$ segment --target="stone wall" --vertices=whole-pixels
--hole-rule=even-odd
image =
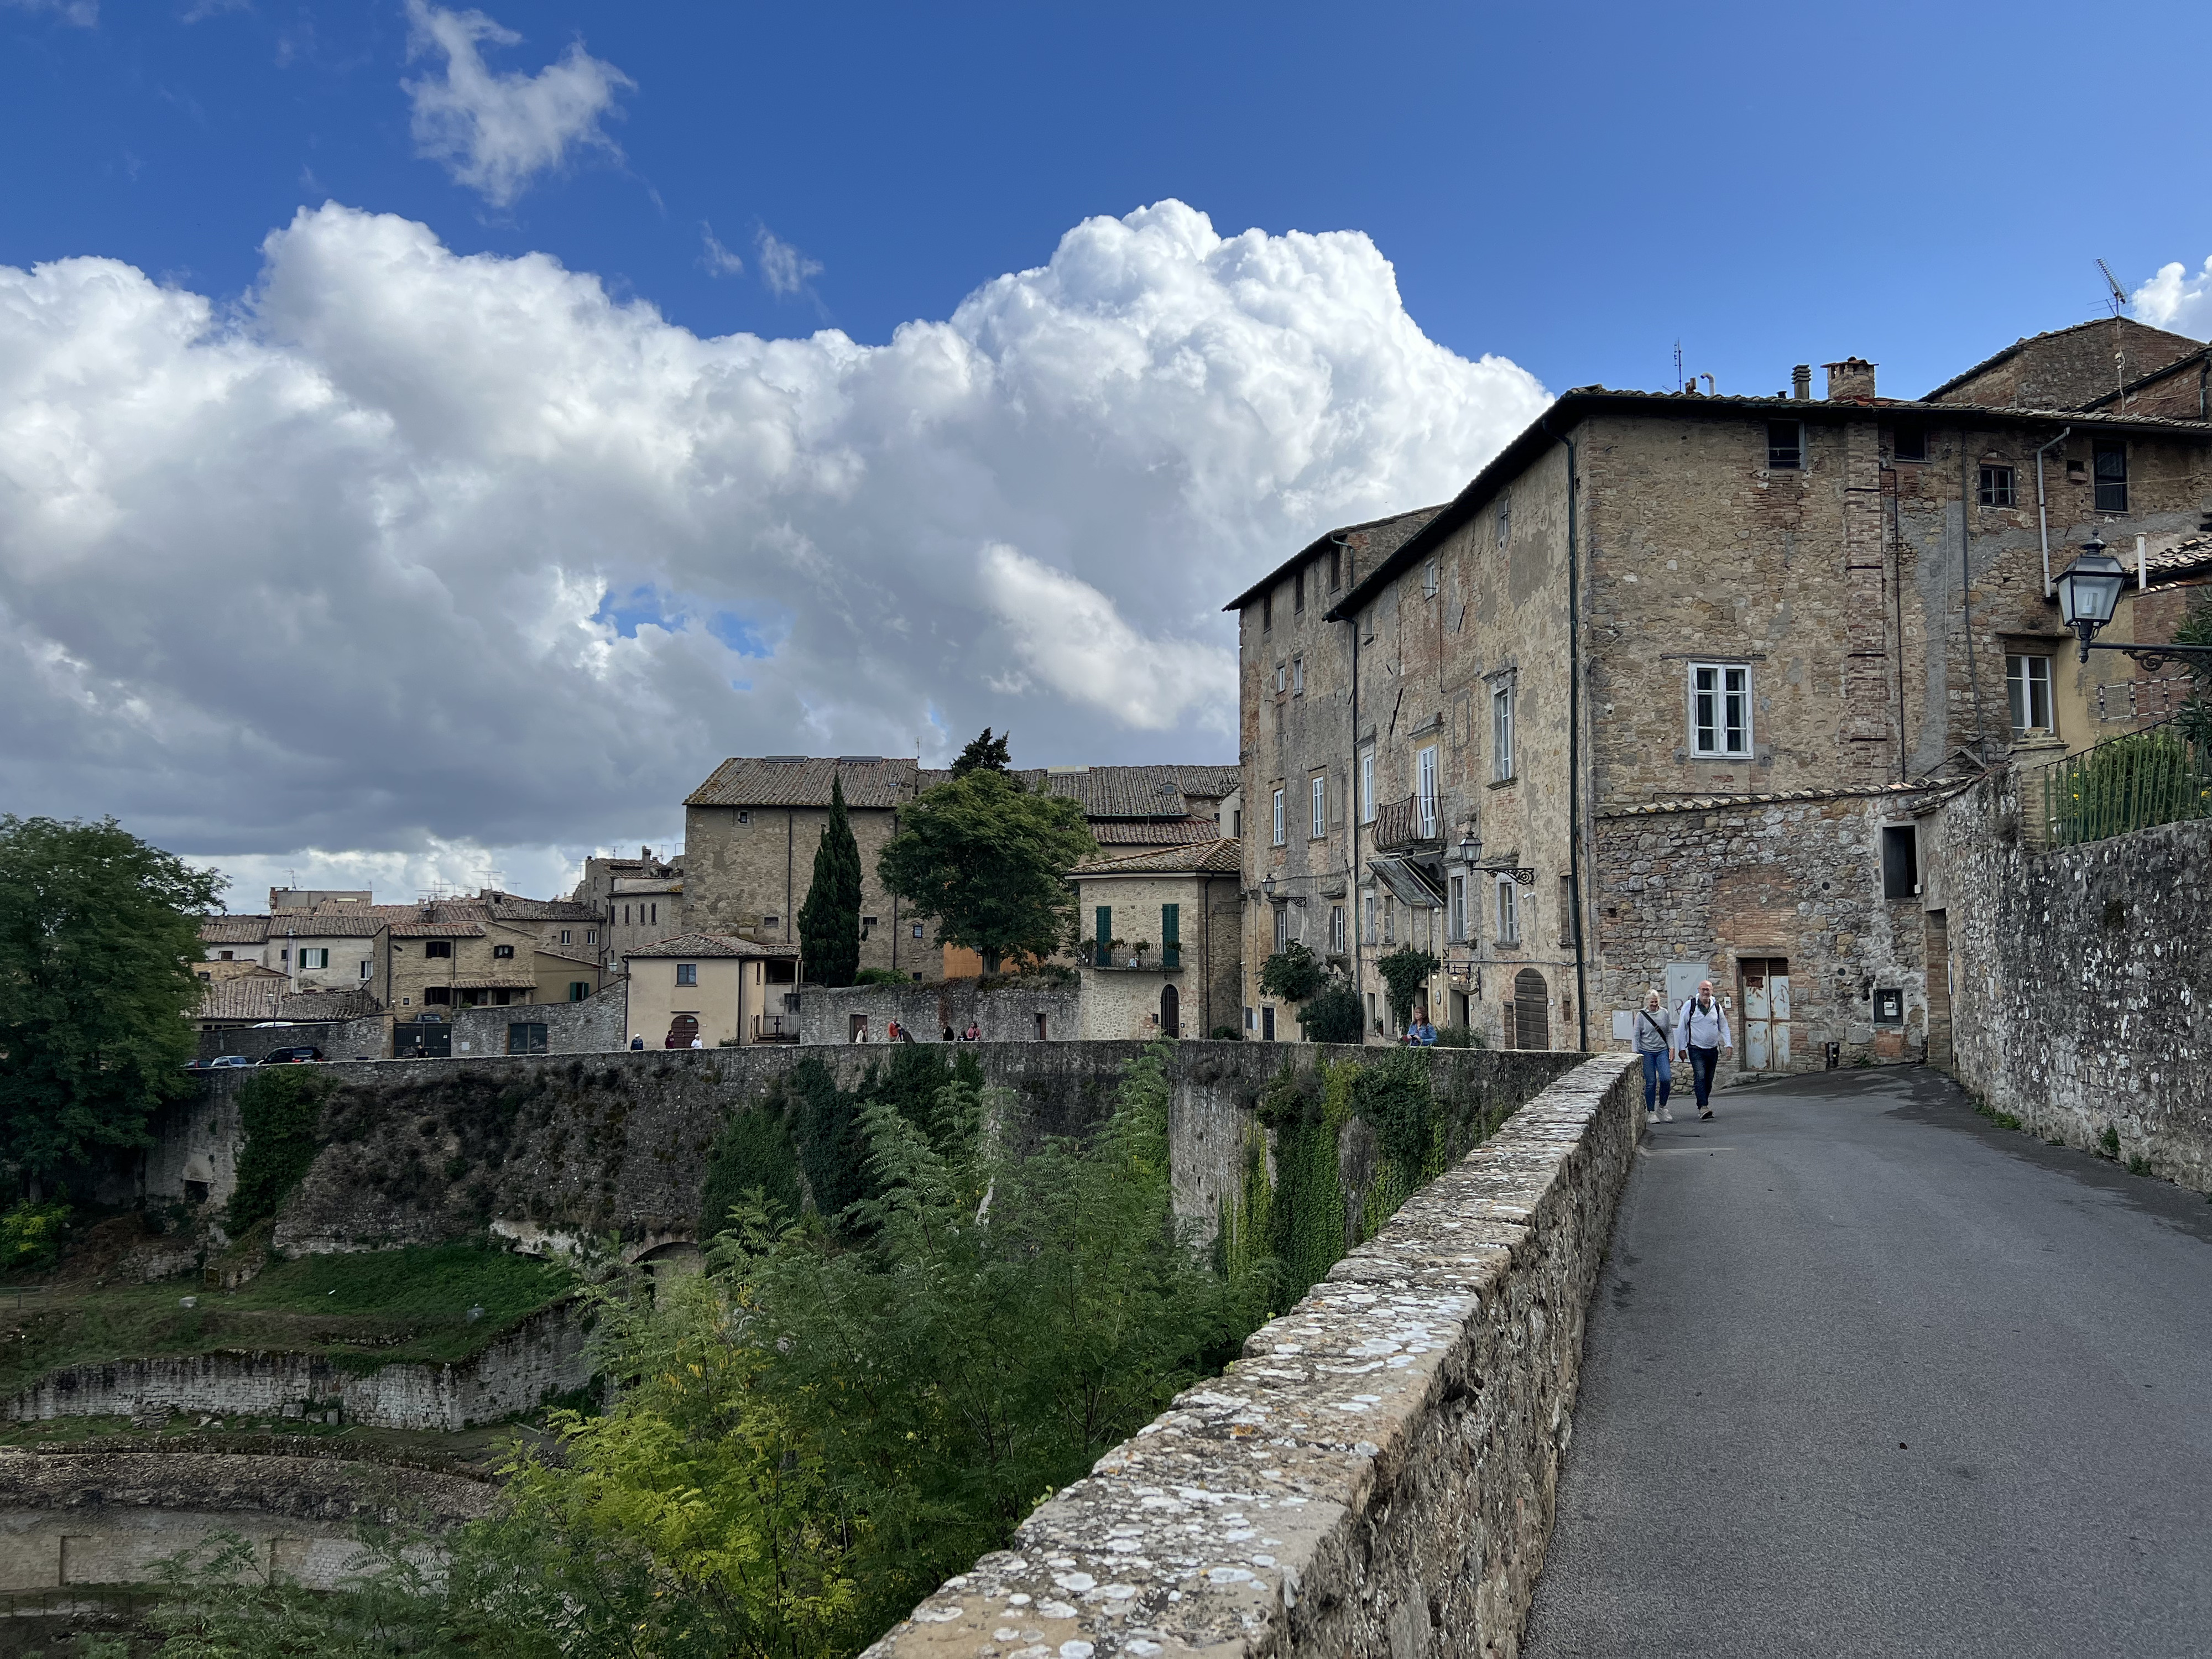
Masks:
[[[1153,1659],[1163,1652],[1328,1656],[1328,1659],[1502,1659],[1514,1653],[1553,1521],[1559,1457],[1571,1431],[1585,1314],[1637,1142],[1635,1073],[1626,1056],[1587,1060],[1526,1104],[1498,1134],[1410,1199],[1375,1238],[1352,1252],[1291,1313],[1255,1332],[1227,1375],[1195,1389],[1023,1523],[1012,1546],[952,1579],[868,1651],[878,1659]]]
[[[865,1044],[882,1044],[891,1021],[912,1030],[917,1042],[941,1042],[945,1026],[962,1033],[972,1019],[980,1025],[983,1042],[1032,1042],[1038,1040],[1038,1018],[1042,1015],[1047,1042],[1076,1038],[1081,1033],[1081,989],[1077,982],[1002,983],[986,990],[974,979],[956,979],[911,986],[805,987],[800,993],[800,1042],[805,1045],[848,1045],[853,1042],[853,1020],[866,1019]]]
[[[198,1057],[205,1060],[228,1054],[240,1054],[255,1063],[276,1048],[312,1044],[333,1059],[379,1058],[389,1052],[385,1016],[374,1013],[355,1020],[306,1022],[280,1025],[239,1027],[201,1030],[198,1038]]]
[[[453,1364],[397,1362],[362,1375],[323,1357],[295,1353],[231,1352],[126,1359],[62,1368],[0,1404],[0,1418],[16,1422],[83,1416],[143,1416],[169,1412],[277,1419],[337,1413],[342,1420],[372,1427],[450,1432],[534,1409],[548,1397],[580,1389],[591,1378],[582,1328],[564,1304],[529,1317],[469,1360]]]
[[[2149,1173],[2212,1193],[2212,823],[2179,823],[2062,850],[2037,850],[2019,771],[1995,773],[1948,805],[1935,823],[1950,947],[1954,1064],[1961,1085],[2043,1137],[2100,1151],[2107,1129],[2117,1133],[2120,1158],[2146,1160]]]
[[[556,1054],[592,1054],[618,1051],[628,1048],[627,980],[618,980],[582,1001],[453,1010],[452,1016],[453,1056],[506,1054],[509,1024],[531,1023],[546,1027],[546,1053]]]
[[[253,1545],[258,1563],[319,1589],[333,1588],[351,1572],[361,1525],[414,1521],[442,1528],[487,1515],[496,1489],[486,1482],[456,1474],[309,1454],[226,1454],[201,1450],[103,1450],[78,1445],[0,1452],[0,1593],[150,1582],[163,1558],[204,1545],[216,1533],[234,1533]]]

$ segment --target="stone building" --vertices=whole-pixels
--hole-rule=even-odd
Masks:
[[[798,914],[810,890],[814,858],[828,821],[833,781],[841,781],[862,867],[860,964],[923,979],[977,975],[981,966],[971,952],[943,950],[933,923],[914,918],[880,883],[877,871],[882,848],[898,830],[899,814],[919,793],[951,775],[907,758],[780,757],[726,759],[685,802],[686,837],[683,868],[683,930],[796,945]],[[1018,769],[1013,775],[1029,787],[1081,802],[1095,837],[1109,852],[1200,846],[1220,838],[1220,803],[1237,789],[1240,774],[1235,766],[1121,766]]]
[[[1245,997],[1261,1035],[1288,1017],[1256,994],[1259,966],[1288,937],[1336,957],[1382,1021],[1378,957],[1410,944],[1442,959],[1427,994],[1432,1012],[1509,1047],[1601,1046],[1648,984],[1675,996],[1710,975],[1738,1006],[1738,1068],[1777,1071],[1923,1054],[1948,1017],[1945,918],[1919,890],[1917,816],[2038,730],[2014,731],[2014,686],[2051,685],[2068,640],[2045,581],[2094,532],[2115,548],[2178,544],[2212,512],[2212,429],[2199,421],[2034,404],[2039,398],[2094,398],[2100,388],[2061,360],[2087,344],[2042,336],[1931,400],[1881,399],[1865,361],[1832,363],[1824,400],[1801,368],[1793,395],[1767,398],[1580,389],[1566,393],[1443,508],[1323,536],[1238,599],[1244,799],[1265,820],[1245,841]],[[1359,534],[1391,543],[1378,562],[1356,556]]]
[[[538,927],[500,920],[481,900],[442,900],[411,906],[378,906],[379,911],[406,913],[386,917],[377,939],[370,988],[383,1008],[404,1021],[424,1016],[449,1019],[452,1008],[582,1001],[597,992],[605,978],[594,947],[556,947],[539,943]]]
[[[1096,1039],[1145,1039],[1158,1036],[1203,1037],[1238,1026],[1242,977],[1242,850],[1233,839],[1218,839],[1199,846],[1146,850],[1085,864],[1073,873],[1088,948],[1079,954],[1081,1036]]]
[[[680,932],[683,891],[683,854],[661,859],[649,848],[641,848],[638,859],[588,856],[583,876],[570,897],[602,917],[602,959],[611,970],[619,974],[627,952]]]

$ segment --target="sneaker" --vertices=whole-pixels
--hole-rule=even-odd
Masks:
[[[1660,1121],[1668,1122],[1674,1121],[1671,1109],[1662,1108],[1659,1115]]]
[[[1658,1115],[1656,1112],[1647,1111],[1645,1120],[1647,1126],[1656,1126],[1660,1120]]]
[[[1709,1106],[1702,1109],[1699,1115],[1701,1120],[1712,1120],[1715,1115]]]

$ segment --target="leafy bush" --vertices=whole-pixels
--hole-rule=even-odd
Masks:
[[[1258,979],[1262,993],[1286,1001],[1301,1001],[1313,994],[1320,987],[1323,974],[1323,965],[1310,947],[1294,940],[1266,959]]]
[[[1488,1046],[1486,1034],[1479,1029],[1469,1026],[1437,1027],[1437,1046],[1455,1048],[1483,1048]]]
[[[240,1231],[264,1218],[274,1215],[309,1168],[319,1148],[319,1127],[322,1108],[335,1085],[305,1066],[261,1068],[240,1087],[236,1097],[245,1141],[238,1157],[236,1183],[228,1206],[228,1221],[233,1231]]]
[[[25,1201],[0,1217],[0,1273],[32,1273],[49,1268],[57,1262],[71,1212],[64,1203]]]
[[[1209,1039],[1218,1041],[1242,1041],[1243,1033],[1237,1027],[1224,1024],[1213,1027],[1209,1034]]]
[[[1364,1036],[1364,1012],[1361,998],[1345,980],[1333,976],[1326,986],[1296,1010],[1296,1017],[1308,1042],[1324,1043],[1358,1043]]]
[[[1430,978],[1440,969],[1440,962],[1430,952],[1407,945],[1378,959],[1376,965],[1385,981],[1395,1026],[1401,1031],[1407,1023],[1413,1003]]]

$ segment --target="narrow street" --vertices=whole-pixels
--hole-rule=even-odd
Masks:
[[[1522,1650],[1540,1659],[1658,1659],[1662,1656],[2174,1656],[2212,1653],[2212,1211],[2203,1196],[1984,1121],[1939,1073],[1920,1068],[1833,1073],[1716,1096],[1717,1120],[1699,1123],[1692,1107],[1645,1133],[1595,1306],[1559,1517]]]

